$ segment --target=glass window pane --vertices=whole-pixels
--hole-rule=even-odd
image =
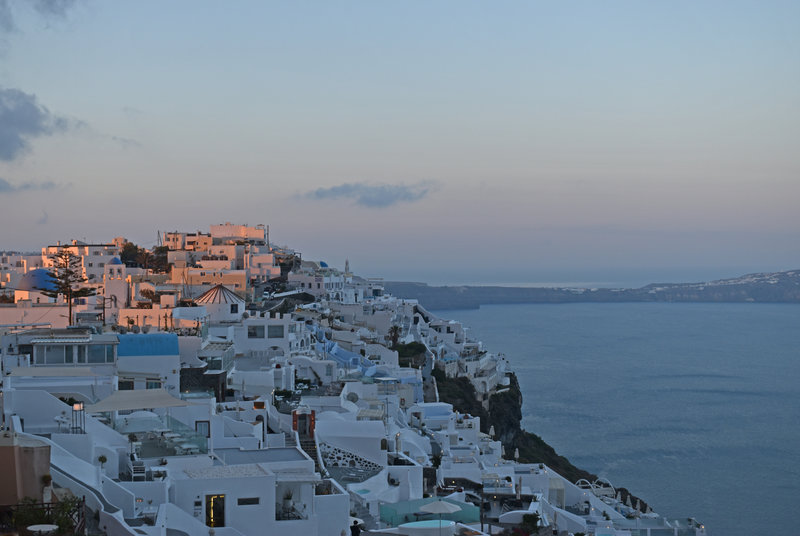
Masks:
[[[105,345],[93,345],[88,345],[88,363],[105,363]]]
[[[34,346],[34,364],[44,364],[45,360],[45,347],[41,346]]]
[[[47,345],[45,348],[45,364],[52,365],[61,365],[65,364],[65,346],[61,345]]]
[[[253,326],[248,326],[248,338],[265,338],[265,330],[263,325],[255,325]]]

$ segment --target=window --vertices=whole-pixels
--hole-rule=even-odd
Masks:
[[[258,497],[252,497],[248,498],[239,498],[237,502],[238,506],[254,505],[258,505],[260,501]]]
[[[145,388],[148,389],[159,389],[163,386],[162,385],[161,381],[157,379],[153,379],[147,378]]]
[[[90,364],[113,363],[114,359],[113,345],[96,345],[89,345],[88,350],[88,361]]]
[[[49,365],[62,365],[67,363],[67,349],[69,349],[69,363],[72,363],[72,346],[67,347],[63,345],[46,345],[44,348],[44,364]]]
[[[76,362],[80,364],[85,364],[87,360],[87,347],[82,345],[76,347],[77,351],[77,360]]]
[[[236,303],[230,305],[230,313],[233,314],[237,314],[238,312],[238,304]]]
[[[195,429],[198,434],[209,439],[210,435],[210,421],[195,421]]]
[[[268,338],[284,338],[284,325],[277,325],[275,326],[268,326]]]
[[[263,325],[252,325],[248,327],[248,338],[265,338],[265,329]]]
[[[132,379],[124,379],[120,378],[118,381],[118,390],[134,390],[134,380]]]

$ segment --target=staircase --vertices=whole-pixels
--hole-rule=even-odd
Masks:
[[[316,443],[314,439],[308,438],[300,438],[300,446],[303,451],[314,461],[315,465],[315,471],[322,474],[322,470],[319,464],[318,459],[318,455]]]
[[[352,516],[360,519],[364,522],[364,526],[369,530],[378,528],[378,521],[372,515],[366,505],[362,504],[351,497],[351,513],[355,515]]]

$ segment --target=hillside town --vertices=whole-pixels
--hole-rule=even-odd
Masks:
[[[513,370],[504,356],[482,346],[461,323],[437,317],[417,301],[388,295],[383,280],[358,277],[348,264],[338,268],[271,242],[268,226],[221,223],[199,232],[159,232],[159,245],[148,250],[119,237],[106,243],[56,242],[36,253],[0,252],[0,411],[0,534],[80,534],[120,536],[397,535],[579,534],[601,536],[704,536],[706,527],[692,517],[669,521],[604,479],[571,481],[540,460],[528,460],[506,447],[492,424],[440,398],[440,385],[459,378],[467,385],[473,407],[488,410],[496,398],[517,388]]]

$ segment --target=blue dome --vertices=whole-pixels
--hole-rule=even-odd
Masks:
[[[48,270],[42,268],[32,270],[24,274],[17,285],[17,290],[26,291],[39,291],[43,289],[53,291],[57,290],[55,281],[50,275]]]
[[[324,268],[328,268],[330,266],[324,261],[320,261],[320,267]]]
[[[119,265],[123,264],[121,260],[117,257],[113,257],[108,263],[110,265]]]

